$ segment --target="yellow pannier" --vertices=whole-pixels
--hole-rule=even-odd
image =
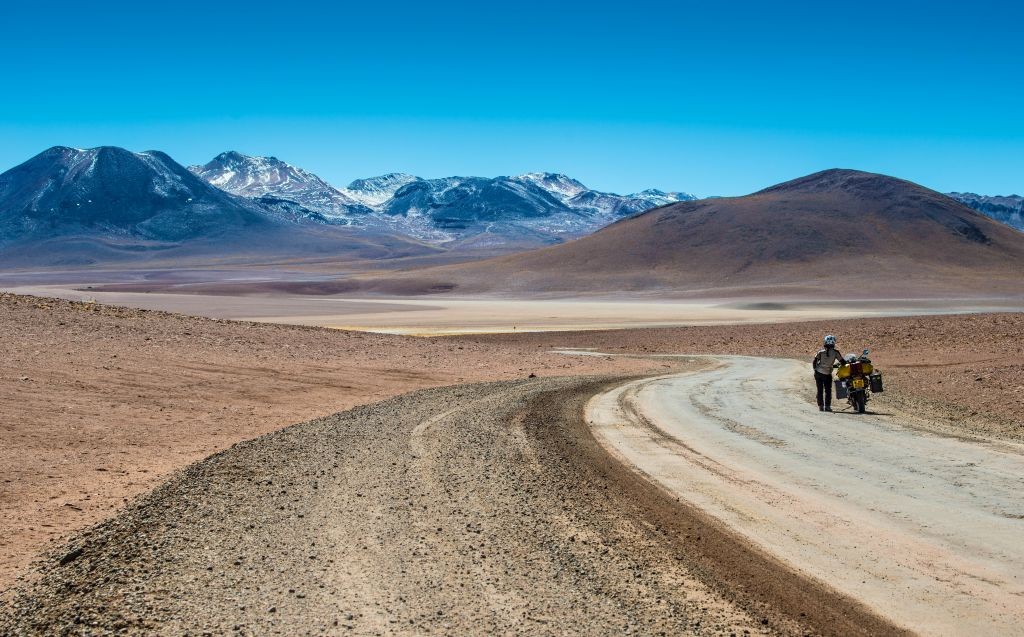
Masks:
[[[848,378],[851,374],[851,364],[844,364],[837,369],[837,378],[842,379]],[[873,367],[871,363],[865,362],[854,362],[852,365],[859,365],[861,375],[869,375],[873,373]]]

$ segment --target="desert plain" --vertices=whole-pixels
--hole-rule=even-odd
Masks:
[[[706,371],[710,354],[804,361],[806,376],[780,374],[780,393],[803,417],[840,419],[842,431],[863,426],[849,413],[818,414],[808,365],[823,333],[836,333],[845,352],[867,347],[885,376],[886,390],[871,403],[881,426],[909,428],[920,435],[1017,450],[1024,441],[1021,383],[1023,314],[1012,311],[1014,300],[955,302],[943,302],[818,304],[810,303],[602,303],[598,301],[501,301],[489,316],[470,301],[227,296],[101,291],[72,287],[22,290],[1,296],[4,341],[0,421],[5,444],[0,452],[0,576],[8,630],[30,633],[75,624],[100,632],[148,630],[260,633],[279,631],[386,633],[465,630],[556,632],[575,621],[589,632],[897,634],[908,624],[868,603],[872,598],[830,585],[677,493],[673,495],[591,431],[584,414],[588,398],[635,378]],[[322,547],[306,556],[316,569],[296,557],[299,542]],[[1021,615],[1017,604],[998,625]],[[199,605],[191,590],[213,596]]]

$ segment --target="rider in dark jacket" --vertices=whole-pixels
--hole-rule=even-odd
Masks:
[[[832,387],[832,370],[836,362],[842,363],[844,356],[835,348],[836,340],[832,334],[824,337],[824,347],[815,354],[812,364],[817,390],[816,398],[820,411],[831,411]]]

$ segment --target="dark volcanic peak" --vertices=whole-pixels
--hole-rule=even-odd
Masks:
[[[874,199],[888,198],[894,201],[902,197],[921,198],[927,199],[935,208],[944,208],[938,193],[924,188],[912,182],[880,174],[846,169],[830,169],[771,187],[759,192],[847,192]],[[1015,195],[1007,196],[986,196],[969,193],[952,192],[945,195],[960,203],[993,219],[1020,230],[1024,230],[1024,198]]]
[[[864,194],[873,196],[887,190],[891,191],[899,185],[922,188],[911,182],[880,174],[850,169],[833,168],[818,172],[766,188],[754,194],[781,192],[847,192],[857,194]]]
[[[791,197],[800,197],[793,202],[802,202],[805,207],[816,206],[819,211],[847,210],[852,215],[861,215],[863,219],[883,215],[889,220],[928,220],[937,223],[971,241],[987,243],[989,239],[979,222],[984,216],[942,194],[909,181],[880,174],[844,169],[832,169],[780,184],[755,193],[750,197],[786,197],[782,201],[788,203]]]
[[[162,152],[152,151],[137,153],[114,147],[83,149],[55,147],[0,175],[0,240],[10,241],[36,234],[49,236],[83,231],[139,237],[159,241],[176,241],[220,231],[233,226],[245,226],[268,221],[257,208],[244,200],[239,200],[197,178]]]

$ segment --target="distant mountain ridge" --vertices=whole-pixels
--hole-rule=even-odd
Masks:
[[[428,253],[436,249],[393,235],[343,228],[320,213],[284,200],[268,203],[266,197],[248,198],[234,195],[208,183],[160,151],[133,152],[113,146],[88,149],[52,147],[0,175],[0,262],[17,265],[86,265],[100,262],[203,258],[230,259],[243,255],[326,255],[338,257],[380,258]]]
[[[112,146],[87,149],[52,147],[0,175],[0,262],[9,265],[78,265],[118,261],[180,263],[182,258],[226,259],[321,258],[335,261],[431,255],[449,261],[470,258],[469,249],[484,248],[488,254],[505,254],[578,239],[558,254],[574,255],[581,267],[573,275],[589,280],[594,267],[611,253],[639,256],[648,252],[700,254],[714,247],[731,245],[740,262],[714,265],[722,254],[708,252],[709,277],[749,271],[767,255],[772,272],[793,266],[817,236],[807,230],[844,208],[883,224],[912,223],[949,245],[943,257],[972,258],[987,264],[992,253],[971,246],[1017,246],[1021,227],[1021,196],[989,197],[967,193],[942,195],[898,179],[854,171],[829,170],[772,187],[746,197],[695,199],[690,195],[649,190],[628,195],[601,193],[559,173],[530,173],[516,176],[425,179],[399,172],[359,180],[339,189],[313,174],[275,158],[256,158],[224,152],[208,164],[187,169],[160,151],[133,152]],[[876,253],[892,246],[855,225],[842,237],[847,247],[870,246]],[[887,232],[904,258],[927,241],[893,228]],[[697,276],[705,266],[699,260],[671,262],[670,269]],[[666,274],[630,264],[639,280],[661,279]],[[915,268],[943,250],[929,246],[928,252],[915,255]],[[832,229],[848,224],[853,217],[841,215],[830,221]],[[950,243],[950,233],[968,244]],[[787,218],[788,231],[776,231]],[[649,220],[661,219],[654,232]],[[935,261],[936,271],[950,268]],[[735,224],[723,222],[732,214]]]
[[[354,198],[328,184],[317,176],[273,157],[251,157],[230,150],[218,155],[205,165],[188,167],[191,172],[214,186],[233,194],[254,199],[269,197],[292,201],[308,209],[332,216],[356,215],[370,213],[369,209]]]
[[[1016,195],[1002,196],[988,196],[971,193],[952,192],[946,194],[955,200],[996,220],[1022,231],[1024,231],[1024,197]]]
[[[296,205],[323,216],[332,222],[394,232],[432,243],[483,247],[499,245],[544,245],[582,236],[625,216],[670,203],[696,199],[687,193],[650,190],[628,195],[592,191],[577,180],[557,173],[534,172],[512,177],[454,177],[426,179],[399,172],[355,180],[345,188],[335,188],[317,176],[273,157],[252,157],[231,151],[220,154],[205,165],[189,167],[194,174],[231,193],[292,211]]]

